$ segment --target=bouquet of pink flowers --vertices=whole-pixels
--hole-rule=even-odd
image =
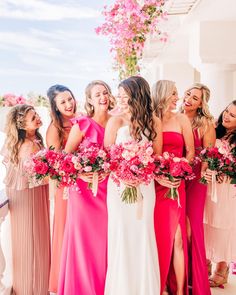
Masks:
[[[151,142],[142,142],[131,141],[113,145],[109,147],[110,158],[110,165],[111,177],[115,183],[119,186],[121,182],[126,183],[126,187],[121,195],[122,201],[129,203],[133,203],[138,201],[139,194],[138,186],[141,184],[149,184],[154,177],[153,172],[155,168],[152,144]]]
[[[228,177],[232,178],[231,183],[231,184],[235,184],[236,182],[236,147],[230,147],[227,141],[223,140],[217,140],[217,146],[219,147],[211,147],[203,149],[200,154],[200,157],[203,162],[207,162],[208,166],[208,170],[209,169],[215,172],[214,173],[215,177],[223,175],[227,175]],[[200,182],[205,184],[207,183],[204,177],[200,178]]]
[[[42,183],[47,177],[57,178],[59,176],[54,168],[54,167],[60,160],[61,156],[60,154],[56,152],[51,148],[47,149],[43,149],[39,151],[32,155],[31,154],[31,158],[27,160],[24,164],[25,171],[27,176],[28,176],[29,180],[32,185],[38,185]]]
[[[173,154],[166,152],[164,152],[162,156],[157,156],[155,160],[155,162],[156,168],[154,172],[155,176],[156,179],[164,177],[167,177],[170,181],[174,181],[176,179],[181,179],[190,180],[194,178],[195,176],[193,172],[192,167],[189,163],[187,159],[183,157],[177,157]],[[178,190],[175,188],[170,188],[167,193],[165,197],[173,199],[178,199],[178,203],[179,202],[179,198]]]
[[[89,142],[85,140],[79,147],[78,152],[71,156],[71,163],[73,167],[76,171],[76,175],[82,174],[87,175],[93,173],[92,183],[88,183],[88,188],[90,188],[96,197],[98,185],[98,174],[108,174],[110,165],[109,162],[109,157],[108,153],[97,144]]]
[[[209,148],[205,148],[200,152],[199,156],[202,162],[206,162],[208,165],[208,169],[209,169],[215,172],[216,175],[220,173],[221,168],[223,165],[223,150],[220,150],[216,147],[207,147]],[[207,182],[204,176],[200,178],[200,183],[207,184]]]

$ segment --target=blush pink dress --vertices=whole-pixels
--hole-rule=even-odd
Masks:
[[[207,187],[206,185],[199,183],[201,175],[201,163],[198,163],[194,168],[194,172],[196,176],[193,180],[186,181],[186,208],[187,216],[189,220],[191,228],[191,241],[189,245],[189,273],[190,285],[192,285],[192,295],[211,295],[210,288],[208,278],[208,274],[205,249],[204,238],[203,219],[203,215],[206,197]],[[194,135],[195,151],[196,155],[199,153],[202,147],[202,140],[199,136],[197,129],[194,130]]]
[[[173,200],[165,197],[165,195],[169,189],[156,183],[155,182],[156,194],[156,203],[154,213],[154,220],[156,239],[160,266],[161,286],[161,295],[166,285],[170,293],[171,294],[176,294],[176,281],[173,267],[172,258],[174,241],[175,235],[178,225],[180,226],[182,235],[185,263],[185,273],[186,277],[185,282],[185,290],[184,294],[188,294],[187,282],[188,268],[187,242],[186,225],[186,198],[184,181],[183,181],[178,189],[181,207],[178,206],[177,200]],[[178,157],[183,157],[184,142],[182,134],[175,132],[163,132],[163,152],[167,151],[174,154]]]
[[[99,183],[97,196],[94,197],[86,182],[79,179],[77,183],[80,190],[70,189],[69,193],[67,217],[64,235],[58,290],[58,295],[104,295],[105,278],[107,267],[107,207],[106,203],[107,191],[107,179]],[[91,142],[103,145],[104,135],[104,128],[90,118],[84,116],[76,119],[75,123],[79,124],[80,129],[84,132],[86,138]]]
[[[206,201],[204,215],[204,224],[205,238],[206,252],[207,258],[211,260],[216,263],[223,261],[229,263],[236,260],[236,186],[229,181],[225,178],[224,182],[220,184],[216,183],[216,190],[217,200],[215,203],[212,199],[212,184],[208,185],[208,188]],[[219,147],[221,146],[221,140],[217,138],[216,142],[216,146]]]
[[[4,180],[6,187],[6,192],[9,199],[9,205],[11,226],[13,271],[13,294],[20,295],[48,295],[48,286],[50,262],[50,238],[49,215],[49,196],[48,185],[40,185],[32,188],[24,172],[24,162],[31,153],[32,148],[30,142],[29,147],[29,151],[26,155],[21,157],[18,164],[14,165],[9,159],[7,151],[3,148],[1,152],[4,158],[4,163],[6,166],[6,176]]]

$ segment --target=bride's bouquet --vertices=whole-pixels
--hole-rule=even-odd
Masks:
[[[111,177],[118,187],[123,182],[126,186],[124,190],[121,195],[121,199],[126,203],[134,203],[138,201],[142,197],[139,188],[139,184],[149,184],[154,177],[153,172],[155,168],[153,150],[151,142],[147,142],[143,141],[139,142],[131,140],[131,141],[113,145],[109,147],[110,161],[110,167]]]
[[[163,178],[161,177],[166,177],[171,181],[173,181],[177,179],[184,180],[190,180],[194,178],[195,176],[193,172],[192,167],[189,163],[187,159],[183,157],[177,157],[173,154],[172,153],[164,152],[162,156],[157,156],[155,160],[156,169],[155,169],[154,173],[157,180]],[[174,200],[176,199],[178,200],[178,204],[180,205],[179,200],[178,188],[170,188],[165,196]]]

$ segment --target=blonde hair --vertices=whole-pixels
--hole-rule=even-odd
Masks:
[[[24,130],[25,124],[25,118],[27,114],[30,110],[34,110],[34,107],[29,105],[23,104],[22,105],[18,105],[12,108],[8,114],[7,116],[6,127],[5,126],[6,136],[5,147],[6,147],[9,155],[10,161],[15,164],[18,164],[19,160],[18,156],[20,147],[24,143],[26,136],[26,131]],[[42,146],[43,146],[43,141],[42,137],[38,131],[37,129],[36,132],[36,137],[39,141]]]
[[[172,95],[175,88],[175,82],[168,80],[159,80],[153,85],[151,94],[153,106],[153,109],[156,115],[160,118],[162,118],[164,113],[167,109],[168,107],[168,103],[169,99]]]
[[[109,110],[111,110],[114,106],[115,101],[114,97],[111,92],[111,88],[108,85],[108,84],[101,80],[95,80],[91,82],[87,85],[87,86],[85,90],[86,99],[85,104],[85,109],[89,117],[92,117],[94,114],[94,106],[89,103],[89,99],[91,99],[91,92],[94,86],[99,85],[100,85],[104,86],[107,91],[108,91],[110,103],[109,104]]]
[[[205,85],[201,83],[194,83],[191,87],[187,89],[185,93],[186,93],[192,90],[192,89],[196,89],[201,90],[202,95],[201,100],[202,98],[202,103],[201,107],[197,110],[196,116],[193,118],[192,123],[192,128],[195,129],[202,129],[203,134],[206,132],[209,125],[209,124],[214,123],[214,118],[210,113],[208,104],[210,97],[210,89]]]

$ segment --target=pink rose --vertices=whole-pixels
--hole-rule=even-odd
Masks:
[[[173,177],[177,177],[182,175],[181,163],[179,162],[174,162],[170,164],[170,173]]]
[[[192,174],[192,167],[189,165],[190,164],[184,161],[182,161],[181,164],[182,169],[186,172],[190,174],[191,172]]]
[[[84,166],[84,171],[87,172],[91,172],[92,171],[92,167],[90,166],[86,166],[85,168]]]
[[[62,161],[60,169],[67,173],[72,173],[76,171],[74,167],[74,165],[71,161],[71,159],[67,159],[65,158],[63,162]]]
[[[48,171],[48,165],[46,163],[42,162],[35,162],[35,164],[34,169],[37,174],[39,174],[43,175],[47,173]]]

